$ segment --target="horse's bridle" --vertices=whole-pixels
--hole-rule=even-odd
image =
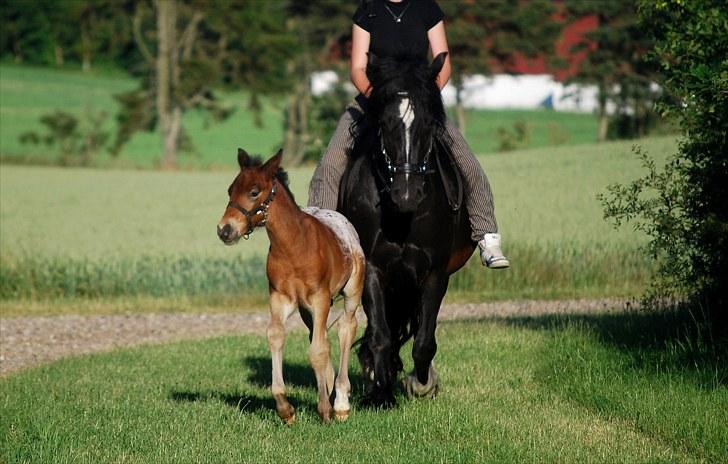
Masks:
[[[276,181],[274,178],[271,190],[267,198],[258,206],[252,210],[247,210],[234,201],[230,201],[227,206],[228,208],[232,208],[243,214],[246,218],[248,223],[248,227],[246,231],[242,236],[247,241],[252,233],[255,227],[264,226],[268,219],[268,209],[276,194]],[[263,220],[254,225],[253,222],[253,217],[259,214],[263,214]]]
[[[407,162],[399,164],[394,163],[387,153],[382,135],[381,128],[379,131],[380,146],[380,150],[384,158],[386,168],[389,175],[387,185],[393,183],[393,176],[396,174],[417,174],[424,175],[436,173],[435,169],[430,166],[429,161],[430,155],[433,149],[433,139],[431,136],[429,147],[425,155],[422,163],[416,164]]]

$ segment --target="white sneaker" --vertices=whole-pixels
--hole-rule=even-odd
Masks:
[[[483,240],[479,241],[478,245],[481,251],[480,254],[482,264],[492,269],[504,269],[510,266],[508,259],[504,255],[501,249],[501,238],[500,234],[494,233],[485,233]]]

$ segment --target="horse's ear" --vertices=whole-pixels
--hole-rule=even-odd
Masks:
[[[244,149],[240,148],[238,148],[238,153],[237,155],[238,163],[241,169],[242,169],[248,164],[249,160],[249,155]]]
[[[266,162],[263,167],[268,174],[272,177],[277,173],[281,163],[282,157],[282,149],[279,149],[277,153]]]
[[[441,52],[435,57],[430,66],[430,74],[433,80],[437,77],[441,70],[445,62],[448,52]]]

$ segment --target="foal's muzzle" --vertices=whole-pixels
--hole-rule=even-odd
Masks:
[[[220,227],[218,224],[217,228],[217,232],[218,236],[225,244],[230,245],[236,243],[240,236],[236,234],[231,224],[227,223]]]

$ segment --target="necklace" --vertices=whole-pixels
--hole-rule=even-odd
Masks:
[[[386,9],[391,15],[396,23],[400,23],[402,22],[402,18],[411,4],[411,2],[409,2],[404,8],[400,14],[399,15],[395,15],[395,14],[389,7],[385,2],[384,6]]]

